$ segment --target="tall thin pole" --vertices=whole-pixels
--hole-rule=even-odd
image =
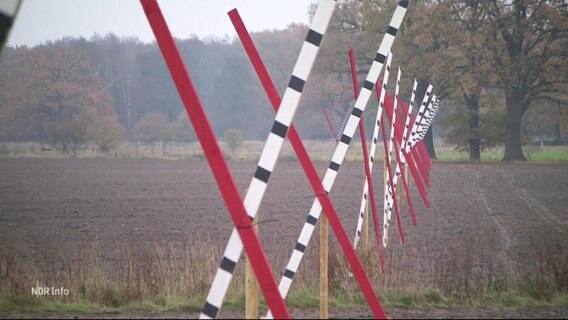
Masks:
[[[259,319],[259,286],[251,264],[247,255],[245,275],[245,319]],[[258,223],[260,214],[258,212],[253,221],[253,228],[259,237],[259,225]]]
[[[328,276],[329,264],[329,225],[328,220],[326,215],[324,214],[321,219],[320,226],[320,319],[328,319],[328,310],[329,288]],[[323,173],[321,175],[323,178]]]

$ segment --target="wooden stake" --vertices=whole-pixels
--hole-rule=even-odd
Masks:
[[[259,319],[259,285],[254,272],[251,264],[247,256],[246,262],[245,279],[245,319]],[[253,227],[258,237],[259,229],[258,224],[259,218],[259,214],[258,212],[253,222]]]
[[[327,216],[324,214],[322,214],[320,220],[321,220],[320,225],[320,319],[328,319],[328,302],[329,288],[328,284],[329,242],[329,226]],[[323,173],[321,176],[323,177]]]
[[[328,233],[329,226],[327,217],[324,213],[321,218],[320,229],[320,319],[328,319],[328,261],[329,263],[328,256],[329,251],[328,242]]]
[[[368,251],[369,249],[369,202],[366,202],[365,210],[364,211],[363,232],[362,243],[363,241],[363,251]]]

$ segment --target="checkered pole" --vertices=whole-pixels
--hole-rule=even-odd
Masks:
[[[427,174],[427,169],[421,159],[419,147],[423,145],[422,141],[421,141],[407,153],[405,150],[405,143],[407,139],[403,138],[403,129],[401,125],[395,126],[395,142],[399,145],[395,148],[400,148],[404,152],[398,153],[397,164],[402,168],[402,160],[406,163],[415,182],[420,195],[426,207],[429,207],[429,203],[424,184],[425,179],[423,175]],[[412,128],[416,119],[410,114],[407,112],[411,111],[409,106],[399,99],[398,98],[401,111],[401,114],[408,113],[407,119],[408,123],[404,127]],[[385,106],[392,106],[394,103],[394,98],[387,93]],[[389,120],[392,119],[393,113],[393,107],[388,107],[384,109]],[[406,178],[403,170],[401,173],[402,180],[405,187],[405,191],[408,191],[408,185],[406,185]],[[425,95],[424,102],[432,94],[428,91]],[[411,198],[409,202],[409,207],[412,208]],[[413,216],[413,222],[415,222],[415,216]],[[410,198],[408,192],[407,199]],[[412,209],[410,214],[413,214]]]
[[[414,147],[420,139],[418,138],[420,133],[418,132],[422,125],[423,117],[426,111],[426,110],[430,108],[433,100],[432,90],[433,86],[430,84],[423,99],[422,103],[416,117],[411,130],[407,141],[405,147],[405,152],[410,152],[410,149]]]
[[[433,86],[430,84],[427,89],[424,96],[416,118],[412,118],[410,124],[411,129],[409,134],[403,145],[405,158],[411,154],[414,160],[414,164],[409,163],[409,168],[414,171],[419,170],[421,174],[413,174],[414,180],[417,186],[423,201],[426,207],[429,207],[429,203],[424,186],[429,187],[428,170],[428,163],[429,159],[424,146],[423,142],[418,143],[418,142],[414,140],[417,135],[418,124],[419,118],[417,117],[422,115],[431,101]]]
[[[398,102],[401,72],[400,67],[398,68],[397,79],[395,89],[395,97],[394,99],[392,116],[390,128],[390,134],[388,146],[388,152],[385,152],[385,160],[387,163],[389,181],[385,185],[384,193],[385,197],[384,206],[383,235],[383,245],[386,247],[388,243],[388,229],[394,205],[397,222],[399,229],[400,241],[404,244],[404,235],[398,205],[398,203],[395,198],[396,194],[397,180],[395,179],[396,175],[394,174],[391,166],[391,162],[394,136],[395,135],[396,117]]]
[[[312,68],[328,25],[335,7],[336,1],[330,0],[322,0],[319,4],[313,18],[312,23],[298,57],[289,82],[282,99],[272,127],[261,155],[255,172],[245,197],[244,204],[251,220],[256,216],[266,189],[271,174],[274,168],[302,94],[303,88]],[[236,229],[233,229],[219,268],[215,276],[200,318],[215,318],[218,314],[233,276],[233,272],[243,250],[243,245]]]
[[[344,159],[363,112],[371,96],[374,85],[378,78],[387,56],[395,39],[396,33],[402,22],[409,2],[405,0],[399,2],[396,8],[386,33],[383,38],[360,93],[351,112],[344,130],[332,156],[331,161],[325,174],[323,179],[322,184],[326,191],[330,192],[341,165]],[[311,207],[310,212],[299,237],[285,271],[279,285],[279,290],[284,298],[287,294],[293,281],[293,277],[298,269],[304,254],[306,248],[313,233],[315,225],[322,211],[322,206],[317,198]],[[272,316],[269,312],[268,317]]]
[[[438,110],[439,102],[436,95],[434,95],[433,98],[432,106],[426,110],[423,120],[419,127],[417,131],[418,135],[417,139],[419,140],[423,140],[426,133],[430,127],[433,120]]]

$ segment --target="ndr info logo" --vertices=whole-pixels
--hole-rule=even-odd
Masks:
[[[31,288],[31,294],[37,297],[42,296],[65,296],[69,295],[69,291],[67,288],[63,287],[58,287],[60,288],[55,287],[39,286],[39,282],[37,280],[36,282],[36,286]]]

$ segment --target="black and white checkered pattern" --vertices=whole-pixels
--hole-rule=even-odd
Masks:
[[[418,133],[418,140],[422,140],[430,127],[437,112],[439,107],[439,100],[436,95],[433,95],[432,103],[431,107],[426,110],[422,123],[419,127],[417,131]]]
[[[405,149],[405,153],[409,153],[411,148],[419,141],[418,136],[419,135],[418,130],[422,120],[424,114],[427,108],[431,104],[432,100],[432,93],[433,87],[431,83],[427,89],[417,115],[411,131],[406,142]]]
[[[322,0],[319,5],[312,20],[312,23],[300,52],[289,82],[284,94],[266,143],[260,157],[258,165],[244,200],[244,205],[251,220],[256,216],[273,170],[300,100],[303,89],[313,66],[322,41],[336,4],[336,0]],[[216,318],[218,314],[231,281],[235,267],[243,251],[243,245],[236,229],[233,228],[231,235],[219,268],[214,279],[203,309],[200,318]]]
[[[407,114],[403,131],[402,140],[399,150],[397,151],[399,154],[398,158],[400,159],[400,163],[403,167],[406,162],[407,161],[403,155],[405,142],[408,137],[407,137],[409,130],[409,126],[414,105],[416,92],[417,88],[417,81],[418,80],[414,79],[413,89],[412,90],[411,97]],[[402,169],[397,160],[397,163],[394,177],[393,178],[393,183],[396,187],[398,180],[398,178],[402,176]],[[395,201],[391,196],[388,200],[389,203]],[[386,247],[386,241],[385,244]]]
[[[365,109],[371,96],[374,85],[377,81],[388,54],[395,39],[396,34],[404,18],[409,1],[405,0],[399,2],[391,20],[390,24],[382,40],[374,60],[358,97],[352,110],[339,142],[333,154],[329,165],[322,182],[322,185],[327,192],[330,192],[340,167],[348,150],[350,143],[359,123],[361,116]],[[286,297],[302,259],[305,250],[313,233],[316,224],[322,211],[322,207],[318,199],[316,198],[311,208],[308,216],[279,285],[279,290],[282,296]],[[266,318],[272,318],[271,312],[269,312]]]
[[[397,180],[393,176],[393,183],[391,187],[390,183],[390,179],[386,179],[385,184],[384,193],[385,197],[384,206],[383,229],[383,246],[387,247],[388,241],[388,229],[390,225],[390,221],[392,214],[393,210],[394,200],[393,196],[396,191],[397,183],[396,185]],[[400,66],[398,69],[396,86],[395,89],[395,94],[391,121],[389,142],[387,158],[384,160],[391,164],[392,152],[396,121],[396,117],[398,102],[399,90],[401,73]],[[386,171],[385,174],[389,175],[388,171]]]

